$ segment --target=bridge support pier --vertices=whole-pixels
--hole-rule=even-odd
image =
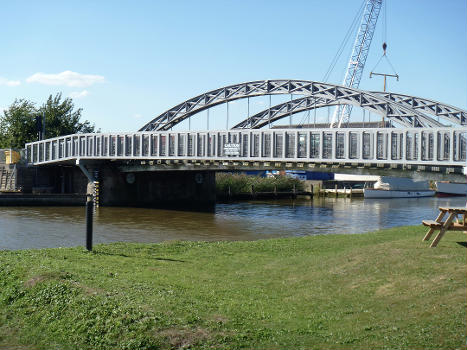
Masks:
[[[100,206],[109,206],[150,207],[157,208],[202,211],[214,211],[216,195],[215,192],[215,171],[160,171],[156,172],[146,171],[122,172],[117,168],[110,167],[102,167],[99,169],[100,179]]]

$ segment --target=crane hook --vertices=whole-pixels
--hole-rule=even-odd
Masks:
[[[382,46],[383,50],[383,56],[387,55],[386,54],[387,45],[385,41]]]

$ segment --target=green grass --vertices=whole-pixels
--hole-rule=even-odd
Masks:
[[[335,235],[242,242],[169,242],[161,244],[112,244],[96,246],[93,253],[85,252],[82,247],[0,252],[0,348],[43,349],[149,349],[205,348],[232,349],[464,349],[466,332],[466,248],[458,243],[467,241],[464,233],[448,233],[437,248],[429,248],[429,243],[420,241],[426,230],[422,227],[402,227],[371,233],[355,235]]]

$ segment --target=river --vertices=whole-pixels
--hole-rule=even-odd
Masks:
[[[438,215],[438,206],[466,206],[466,197],[404,199],[318,198],[307,200],[252,201],[223,204],[217,204],[215,213],[203,213],[135,208],[121,208],[103,207],[97,209],[94,219],[94,244],[120,241],[131,242],[159,242],[169,240],[254,240],[266,238],[300,236],[322,234],[342,234],[366,232],[395,226],[418,225],[424,219],[433,219]],[[18,249],[81,246],[85,244],[85,207],[3,207],[0,211],[0,249]]]

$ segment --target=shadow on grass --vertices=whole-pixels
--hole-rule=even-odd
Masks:
[[[179,262],[183,263],[187,261],[183,260],[174,259],[166,258],[154,257],[146,256],[142,257],[144,256],[129,255],[122,253],[112,253],[100,251],[93,250],[92,253],[96,255],[116,256],[119,256],[127,258],[132,258],[130,257],[137,258],[141,258],[155,260],[162,261]]]
[[[455,242],[458,244],[466,248],[467,248],[467,242]]]

